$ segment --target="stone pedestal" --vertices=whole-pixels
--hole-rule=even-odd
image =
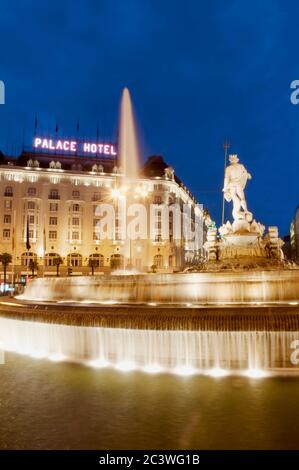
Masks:
[[[229,221],[219,228],[220,237],[217,237],[217,231],[215,227],[209,229],[205,246],[208,257],[208,262],[219,263],[220,269],[222,265],[229,266],[233,266],[237,264],[244,267],[253,264],[271,264],[273,260],[282,260],[283,258],[281,247],[283,243],[279,237],[277,227],[269,227],[267,235],[263,237],[265,227],[254,220],[250,222],[244,219],[239,220],[235,220],[232,225]]]

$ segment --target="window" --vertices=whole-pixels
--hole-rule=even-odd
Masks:
[[[112,254],[110,258],[110,262],[111,268],[116,269],[125,267],[124,266],[124,259],[123,255],[119,254]]]
[[[30,265],[30,261],[37,261],[37,255],[35,253],[31,252],[26,252],[21,255],[21,262],[22,266],[28,266]]]
[[[162,199],[161,196],[154,196],[154,204],[160,204],[162,203]]]
[[[89,256],[89,260],[93,262],[94,263],[94,267],[103,267],[104,265],[104,256],[101,254],[96,253]]]
[[[7,186],[9,187],[6,187],[4,192],[4,196],[8,197],[12,197],[13,195],[13,190],[11,186]]]
[[[72,207],[72,211],[75,212],[79,212],[80,210],[80,205],[78,204],[73,204]]]
[[[52,212],[57,212],[58,210],[58,203],[50,203],[49,206],[49,211]]]
[[[78,226],[80,225],[80,221],[79,217],[73,217],[72,220],[72,225],[74,226]]]
[[[79,240],[79,232],[77,231],[73,231],[72,234],[72,240]]]
[[[29,223],[30,224],[34,224],[35,223],[35,219],[34,215],[29,215],[28,219]]]
[[[8,199],[4,201],[4,208],[7,209],[11,209],[12,207],[12,200],[9,199],[8,201]]]
[[[93,195],[93,196],[92,200],[95,201],[99,201],[101,197],[101,196],[100,192],[95,192]]]
[[[4,224],[10,224],[11,222],[11,215],[5,214],[4,217],[3,222],[4,220]]]
[[[27,206],[29,210],[34,210],[35,208],[35,202],[33,201],[29,201],[28,204],[28,206]]]
[[[96,231],[94,231],[93,234],[93,240],[98,241],[100,240],[100,233]]]
[[[158,184],[154,184],[154,189],[155,191],[159,191],[163,189],[163,185],[160,183]]]
[[[10,237],[10,229],[4,229],[3,232],[3,238],[5,239],[9,239]]]
[[[50,217],[49,220],[49,225],[57,225],[57,217]]]
[[[57,238],[57,231],[49,231],[49,239],[54,240],[58,239]]]
[[[45,265],[48,266],[54,266],[56,265],[55,261],[57,258],[61,259],[60,255],[56,253],[48,253],[46,254],[45,255]]]
[[[161,242],[162,240],[162,235],[161,234],[157,234],[155,237],[155,241],[157,242]]]
[[[55,162],[56,161],[51,161],[49,164],[49,168],[54,169],[61,169],[62,167],[61,163],[59,161]]]
[[[169,257],[169,267],[173,267],[174,265],[174,257],[175,256],[171,255]]]
[[[47,198],[52,199],[60,199],[59,193],[58,190],[56,190],[52,189],[49,194],[49,197]]]
[[[75,267],[82,266],[82,255],[81,255],[78,253],[72,253],[68,255],[67,256],[67,265],[70,266]]]
[[[158,268],[162,268],[163,266],[163,256],[161,255],[155,255],[154,258],[154,265]]]
[[[27,192],[28,196],[35,196],[36,194],[36,188],[32,187],[29,187]]]
[[[80,198],[80,191],[76,190],[72,191],[72,196],[75,200],[76,199]]]

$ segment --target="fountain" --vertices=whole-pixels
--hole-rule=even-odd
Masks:
[[[168,371],[187,375],[201,372],[220,377],[231,371],[247,371],[249,376],[259,377],[267,370],[294,366],[290,362],[292,346],[299,337],[299,270],[284,259],[281,248],[282,244],[276,227],[270,227],[264,237],[265,226],[254,220],[247,207],[244,191],[247,182],[251,177],[236,155],[232,155],[225,174],[224,191],[225,200],[233,202],[233,223],[227,222],[218,230],[210,221],[206,243],[207,261],[201,265],[182,273],[170,274],[138,274],[127,271],[116,271],[113,276],[92,277],[42,278],[31,280],[24,293],[13,302],[1,302],[0,329],[0,341],[5,349],[41,358],[76,361],[96,367],[111,366],[124,371],[139,369],[149,372]],[[122,183],[131,185],[138,174],[138,148],[129,91],[125,89],[122,96],[119,141],[120,160],[124,176]]]
[[[131,99],[128,88],[124,88],[121,99],[119,133],[119,139],[118,150],[121,169],[127,182],[135,179],[138,177],[140,160],[136,129]]]

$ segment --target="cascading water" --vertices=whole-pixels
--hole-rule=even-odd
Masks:
[[[136,303],[156,302],[168,304],[200,303],[211,304],[241,304],[245,303],[250,304],[261,302],[278,303],[299,301],[299,270],[277,270],[275,271],[258,271],[238,273],[202,273],[147,275],[107,276],[95,277],[43,278],[30,281],[24,293],[19,298],[24,300],[63,301],[115,302]]]
[[[240,372],[245,371],[249,372],[265,371],[278,368],[294,368],[291,363],[292,343],[299,338],[299,332],[261,332],[185,331],[134,330],[130,329],[87,327],[70,326],[38,322],[14,320],[0,317],[0,341],[4,350],[25,354],[37,359],[47,358],[54,361],[65,360],[82,363],[96,367],[110,366],[123,371],[136,369],[140,369],[148,372],[171,372],[180,374],[209,373],[213,375],[226,375],[229,371]]]

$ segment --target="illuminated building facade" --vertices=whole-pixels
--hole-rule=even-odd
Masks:
[[[297,207],[294,218],[293,219],[290,226],[290,242],[291,248],[290,250],[292,259],[298,261],[299,259],[299,207]]]
[[[79,156],[36,149],[29,152],[24,151],[17,159],[0,154],[1,189],[0,252],[12,254],[12,263],[7,267],[8,279],[20,279],[31,271],[32,263],[36,261],[34,273],[40,276],[55,276],[57,271],[57,258],[60,258],[59,275],[82,275],[107,273],[117,268],[135,268],[141,271],[171,272],[180,270],[187,266],[198,263],[204,255],[203,248],[204,234],[196,244],[188,242],[182,226],[179,237],[173,235],[175,222],[172,213],[169,214],[167,239],[163,236],[161,220],[162,215],[158,207],[174,205],[180,209],[180,219],[188,217],[191,228],[197,233],[200,229],[196,213],[202,217],[203,212],[196,200],[161,157],[155,156],[148,159],[143,168],[137,181],[131,182],[125,198],[133,204],[142,203],[147,209],[153,203],[158,210],[154,214],[154,227],[150,234],[142,238],[130,239],[120,236],[120,223],[116,215],[112,237],[104,239],[97,229],[103,214],[98,208],[101,203],[117,206],[121,191],[122,174],[112,150],[110,155],[89,155]],[[190,209],[189,215],[183,214],[183,205],[187,205]]]

